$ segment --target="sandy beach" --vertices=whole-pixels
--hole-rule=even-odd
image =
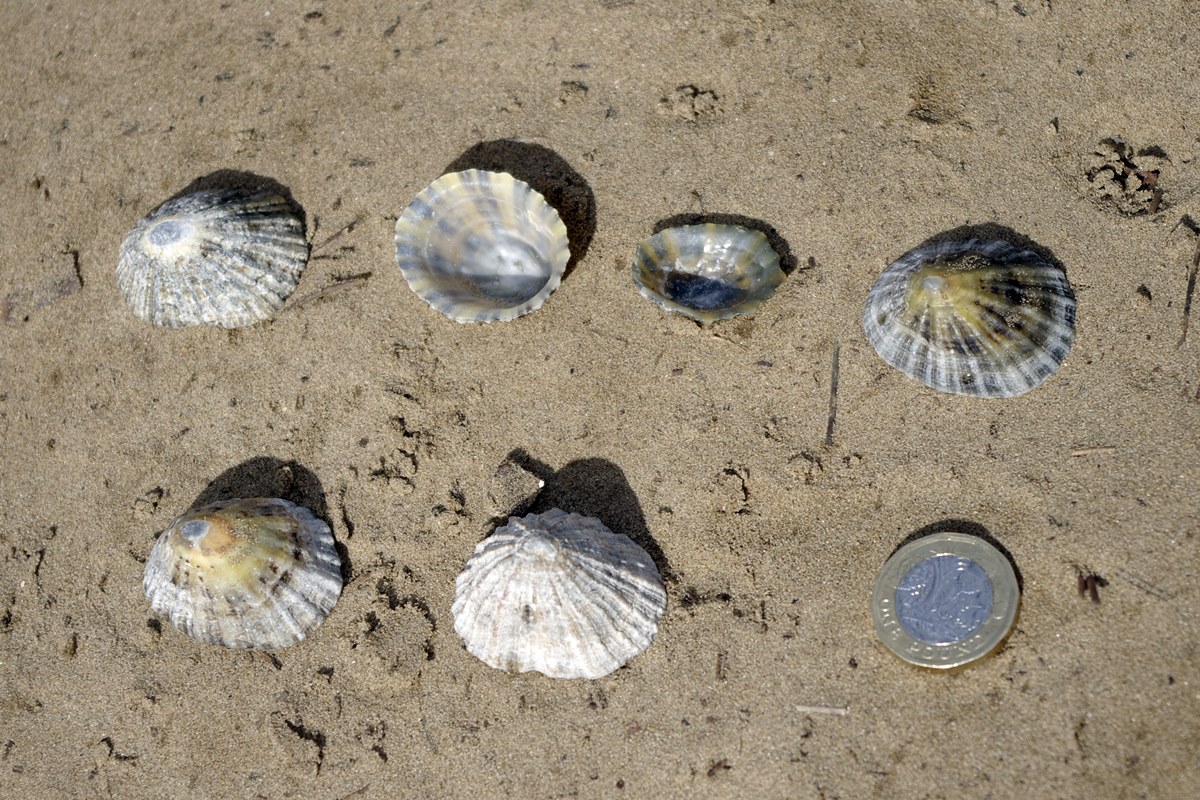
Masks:
[[[1200,259],[1200,5],[1190,0],[753,2],[611,0],[406,2],[43,3],[7,2],[0,50],[0,794],[13,797],[518,798],[1193,798],[1200,778],[1200,310],[1193,298]],[[456,575],[509,508],[495,471],[508,459],[546,483],[531,505],[587,513],[644,544],[665,578],[669,604],[651,648],[605,679],[567,681],[490,669],[464,650],[451,617]],[[1026,236],[1064,266],[1079,301],[1075,346],[1057,374],[1028,395],[996,401],[936,393],[882,362],[859,324],[867,290],[891,260],[945,233]],[[343,554],[344,591],[331,616],[298,646],[271,652],[220,649],[188,639],[150,612],[141,578],[154,539],[175,516],[209,499],[280,496],[309,507],[330,524]],[[134,318],[115,284],[118,247],[137,220],[195,181],[234,174],[278,182],[303,212],[313,255],[294,295],[272,321],[240,329],[164,329]],[[507,171],[541,189],[568,225],[573,257],[563,284],[538,311],[507,324],[456,325],[413,295],[396,265],[392,230],[409,200],[444,172],[470,167]],[[876,637],[868,604],[879,568],[907,536],[934,526],[977,526],[1009,551],[1024,587],[1015,631],[996,655],[949,675],[899,661]],[[753,315],[703,327],[645,301],[629,280],[636,243],[666,224],[733,217],[771,230],[789,277]],[[840,366],[836,423],[827,430],[834,350]],[[1078,591],[1079,575],[1095,574],[1099,602]]]

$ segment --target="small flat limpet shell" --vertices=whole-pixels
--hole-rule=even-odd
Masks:
[[[1013,397],[1039,386],[1062,364],[1073,344],[1076,303],[1074,294],[1063,270],[1030,250],[1021,249],[1003,240],[986,241],[975,240],[943,242],[911,251],[885,269],[869,293],[862,321],[868,339],[885,362],[928,386],[944,392],[983,397]]]
[[[340,562],[329,527],[306,508],[281,499],[257,498],[226,500],[185,513],[172,521],[159,537],[146,564],[144,587],[154,611],[167,617],[172,627],[203,642],[237,648],[278,649],[300,641],[330,613],[342,590]]]
[[[641,242],[634,259],[632,271],[633,280],[642,295],[666,310],[681,313],[703,323],[711,322],[749,313],[770,296],[786,277],[780,266],[780,259],[764,233],[735,225],[708,223],[665,229]]]
[[[230,328],[246,326],[270,318],[294,290],[307,263],[308,251],[303,225],[284,198],[271,192],[237,188],[202,190],[166,201],[133,228],[122,243],[117,269],[117,283],[128,305],[140,319],[171,328],[200,324]]]
[[[537,671],[554,678],[599,678],[612,672],[650,646],[666,604],[666,594],[656,566],[646,551],[625,535],[612,532],[597,519],[553,509],[544,513],[511,519],[480,544],[457,580],[456,598],[452,608],[456,630],[471,653],[490,666],[511,672]]]
[[[533,187],[505,173],[471,170],[443,175],[418,194],[396,221],[395,241],[398,264],[411,289],[436,310],[459,323],[509,321],[539,308],[560,283],[570,256],[566,228],[558,214]]]

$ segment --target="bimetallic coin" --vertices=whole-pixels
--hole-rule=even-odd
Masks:
[[[1019,587],[1011,564],[999,550],[977,536],[948,532],[926,536],[901,547],[885,564],[877,580],[872,600],[872,614],[878,636],[888,648],[909,663],[936,669],[948,669],[969,664],[994,652],[1012,630],[1019,604]]]

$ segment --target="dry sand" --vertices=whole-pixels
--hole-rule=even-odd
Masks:
[[[1189,798],[1200,781],[1200,573],[1200,319],[1184,340],[1189,269],[1200,238],[1200,7],[1194,2],[639,2],[230,2],[5,3],[0,41],[0,302],[0,793],[8,797],[408,797]],[[671,601],[654,646],[600,681],[561,681],[489,670],[463,650],[449,617],[456,573],[491,526],[493,470],[514,450],[551,479],[542,502],[590,513],[657,546]],[[994,224],[1032,238],[1065,264],[1079,299],[1077,345],[1059,373],[1034,393],[1003,402],[938,395],[886,366],[867,345],[857,320],[868,286],[889,261],[942,230]],[[253,490],[294,498],[326,516],[348,557],[348,585],[331,618],[301,645],[271,655],[202,646],[152,619],[141,588],[143,564],[158,531],[200,497]],[[279,180],[303,207],[314,243],[355,221],[354,229],[316,252],[295,298],[367,272],[370,277],[246,330],[162,330],[131,317],[114,284],[117,246],[136,219],[191,182],[228,169]],[[409,199],[451,165],[499,164],[559,189],[579,256],[565,282],[540,311],[510,324],[458,326],[410,293],[393,261],[392,225]],[[875,639],[867,604],[881,563],[909,533],[950,518],[983,526],[1011,551],[1024,580],[1017,630],[997,656],[953,675],[902,664]],[[640,298],[627,274],[636,243],[667,217],[738,214],[773,225],[797,263],[786,284],[754,317],[703,329]],[[830,366],[840,342],[840,404],[832,447],[825,442]],[[1076,593],[1077,567],[1103,576],[1099,605]],[[846,707],[843,717],[804,708]]]

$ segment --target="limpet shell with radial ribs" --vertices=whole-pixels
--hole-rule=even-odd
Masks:
[[[944,392],[983,397],[1013,397],[1032,390],[1052,375],[1066,358],[1073,344],[1076,306],[1074,294],[1063,270],[1034,252],[1002,240],[984,241],[972,239],[937,243],[911,251],[885,269],[869,293],[862,321],[868,339],[886,362],[928,386]]]
[[[770,296],[786,277],[780,266],[780,258],[762,232],[735,225],[708,223],[665,229],[641,242],[638,247],[632,267],[633,281],[642,295],[666,310],[683,314],[703,323],[711,322],[749,313]]]
[[[229,328],[247,326],[271,317],[296,287],[309,255],[303,224],[283,197],[269,191],[240,188],[203,189],[165,202],[135,226],[123,241],[117,267],[117,283],[127,303],[138,318],[170,328],[201,324]]]
[[[172,627],[200,641],[235,648],[276,649],[299,642],[330,613],[342,590],[340,562],[329,527],[308,509],[280,498],[228,499],[186,513],[174,519],[158,538],[145,567],[144,588],[154,611],[167,617]]]
[[[397,262],[410,288],[436,310],[459,323],[509,321],[539,308],[560,283],[570,256],[566,228],[558,214],[533,187],[505,173],[471,170],[443,175],[421,192],[400,215],[395,230]]]
[[[554,678],[599,678],[612,672],[650,646],[666,604],[666,594],[658,570],[647,552],[625,535],[612,532],[597,519],[555,509],[510,520],[480,544],[457,580],[456,598],[452,607],[456,630],[471,653],[490,666],[511,672],[537,671]]]

